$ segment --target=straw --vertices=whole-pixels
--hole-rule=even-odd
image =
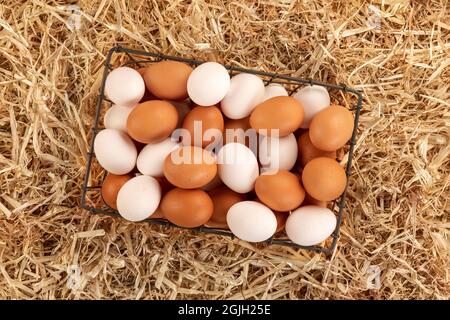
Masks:
[[[69,10],[66,1],[28,1],[2,0],[0,11],[0,298],[37,299],[357,299],[450,299],[450,160],[450,93],[450,8],[447,1],[388,1],[358,2],[317,0],[293,1],[260,0],[256,1],[81,1]],[[365,96],[341,236],[336,250],[331,257],[286,247],[255,245],[218,236],[198,234],[93,215],[79,208],[81,188],[91,128],[106,52],[116,44],[127,47],[198,59],[216,58],[228,64],[348,85],[362,90]]]

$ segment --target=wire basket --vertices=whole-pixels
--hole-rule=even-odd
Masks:
[[[286,238],[276,238],[275,236],[263,242],[270,244],[274,244],[288,246],[327,254],[331,254],[335,249],[339,236],[345,202],[346,191],[348,186],[348,178],[351,172],[352,158],[357,132],[358,122],[362,104],[362,94],[358,91],[343,85],[328,84],[308,79],[302,79],[280,74],[247,69],[231,66],[224,66],[229,71],[230,77],[238,73],[243,72],[253,74],[262,78],[266,85],[270,83],[278,83],[283,85],[290,95],[297,91],[299,88],[305,85],[319,85],[331,90],[335,90],[340,91],[343,95],[350,94],[357,98],[356,104],[349,109],[354,112],[354,127],[351,139],[348,144],[348,159],[345,172],[347,177],[347,183],[344,191],[338,199],[334,200],[331,206],[331,210],[337,214],[337,222],[336,227],[331,236],[332,240],[328,247],[316,246],[304,246],[298,245]],[[91,140],[87,158],[86,171],[82,188],[81,203],[81,207],[93,214],[102,214],[116,217],[120,217],[119,213],[115,210],[104,205],[100,208],[94,204],[102,201],[94,201],[93,198],[98,197],[100,193],[101,185],[91,185],[93,173],[95,156],[93,148],[95,136],[100,131],[99,124],[100,115],[105,104],[113,104],[104,95],[105,82],[109,72],[113,69],[110,62],[112,58],[113,54],[125,54],[130,60],[122,65],[142,67],[163,60],[172,60],[186,63],[194,67],[200,65],[203,61],[165,55],[158,53],[154,53],[130,49],[117,46],[109,50],[104,65],[104,70],[96,108]],[[195,232],[214,234],[233,238],[235,237],[229,230],[223,229],[204,227],[188,228]],[[143,221],[148,223],[184,229],[171,223],[164,219],[150,218]],[[106,171],[103,171],[103,179],[106,175]]]

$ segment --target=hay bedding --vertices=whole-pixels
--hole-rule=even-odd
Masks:
[[[137,299],[193,299],[252,298],[283,299],[311,298],[392,299],[449,299],[450,255],[449,225],[450,193],[449,131],[450,115],[450,6],[448,1],[373,1],[381,9],[378,29],[368,2],[355,1],[169,1],[80,1],[80,30],[71,31],[65,23],[71,19],[65,1],[1,0],[0,9],[0,298]],[[147,50],[160,50],[164,53],[205,59],[213,55],[231,64],[293,74],[358,87],[365,93],[365,99],[341,239],[333,256],[329,257],[278,246],[257,246],[216,236],[205,236],[91,215],[78,208],[90,127],[105,54],[115,44]],[[366,280],[373,265],[381,269],[380,289],[367,289]]]

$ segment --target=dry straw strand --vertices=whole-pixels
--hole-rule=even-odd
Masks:
[[[34,299],[245,299],[450,299],[450,159],[450,4],[444,0],[418,1],[334,1],[320,0],[286,1],[263,0],[253,1],[113,1],[29,1],[2,0],[0,8],[0,297]],[[115,45],[200,59],[214,58],[229,64],[344,84],[361,89],[365,97],[343,225],[338,247],[331,257],[277,246],[257,246],[218,236],[197,234],[92,215],[78,207],[97,94],[107,50]],[[380,270],[380,288],[368,288],[369,270]],[[99,169],[94,178],[102,177]]]

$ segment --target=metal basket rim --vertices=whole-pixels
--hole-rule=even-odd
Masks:
[[[266,77],[270,77],[270,81],[266,81],[266,85],[276,79],[281,79],[298,84],[289,94],[291,94],[300,88],[301,85],[317,85],[328,88],[338,90],[355,95],[357,99],[356,107],[354,113],[354,127],[351,138],[349,142],[348,158],[345,172],[347,177],[347,181],[344,192],[341,195],[335,202],[339,200],[336,226],[331,236],[333,240],[329,247],[313,246],[304,246],[293,243],[290,240],[271,238],[261,243],[282,245],[329,255],[335,250],[339,236],[349,179],[351,171],[354,147],[355,147],[360,113],[362,108],[362,102],[363,96],[360,91],[342,84],[337,85],[309,79],[303,79],[275,73],[224,65],[229,72],[242,72],[249,73]],[[107,210],[99,209],[86,203],[87,191],[96,188],[88,185],[94,154],[94,139],[99,130],[99,120],[102,103],[106,100],[104,91],[105,87],[106,78],[112,67],[110,63],[114,53],[124,53],[128,55],[134,64],[156,62],[149,60],[137,60],[131,55],[136,55],[155,58],[156,61],[165,60],[169,60],[183,62],[193,65],[199,65],[205,61],[179,57],[144,51],[115,46],[109,50],[104,63],[104,69],[96,107],[94,125],[91,129],[92,135],[87,156],[86,170],[82,187],[81,202],[81,207],[93,214],[101,214],[116,217],[121,217],[115,209]],[[236,238],[229,230],[205,227],[189,228],[183,228],[175,225],[164,219],[149,218],[141,222],[161,225],[205,233],[232,237]],[[124,65],[131,64],[126,62]]]

